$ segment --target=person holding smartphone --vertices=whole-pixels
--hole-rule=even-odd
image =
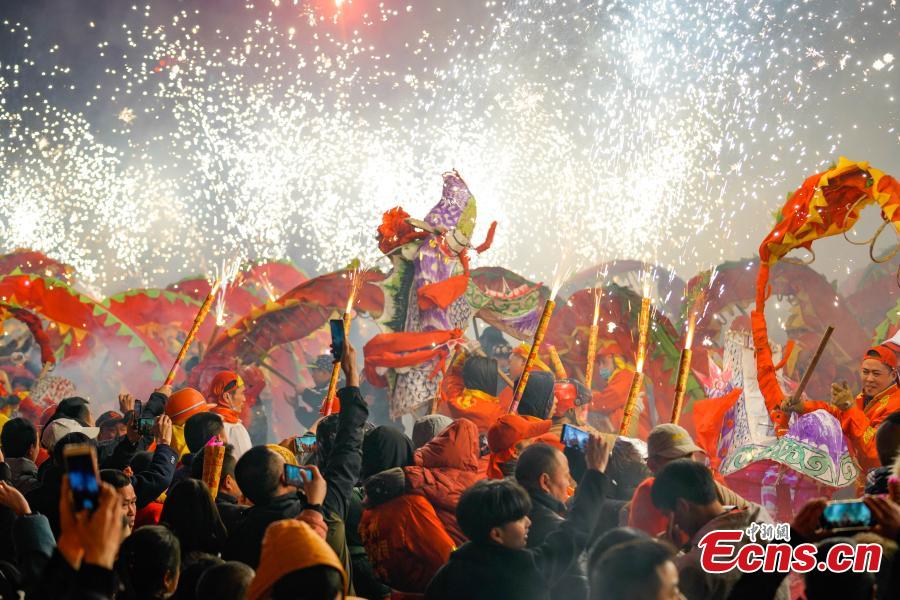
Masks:
[[[284,470],[284,457],[264,446],[254,447],[238,460],[235,470],[235,476],[240,489],[253,506],[247,510],[240,522],[230,530],[224,554],[225,559],[239,560],[253,567],[258,565],[262,540],[267,527],[276,521],[295,517],[305,509],[313,509],[322,514],[327,527],[327,541],[341,559],[348,573],[350,569],[350,559],[344,527],[354,486],[359,479],[362,459],[361,454],[364,426],[369,412],[359,390],[359,376],[356,365],[356,351],[349,342],[341,356],[341,366],[348,384],[337,392],[341,412],[328,418],[338,418],[337,431],[327,456],[320,457],[319,469],[327,485],[324,498],[318,503],[308,496],[298,495],[297,488],[287,485]]]

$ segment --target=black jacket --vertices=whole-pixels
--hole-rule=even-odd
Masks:
[[[550,594],[585,549],[608,483],[604,474],[589,470],[582,480],[575,501],[567,519],[537,547],[523,550],[511,549],[492,543],[469,542],[451,554],[449,562],[440,569],[426,590],[425,600],[436,600],[466,598],[473,600],[545,600],[558,595]]]
[[[528,538],[528,548],[534,549],[542,545],[552,533],[558,530],[565,521],[566,508],[564,504],[543,491],[528,491],[532,502],[532,510],[529,515],[531,522]],[[552,596],[572,600],[583,600],[587,598],[588,592],[586,557],[583,552],[554,587]]]
[[[296,492],[274,497],[269,503],[251,507],[245,511],[242,518],[228,531],[229,536],[222,556],[227,560],[236,560],[244,563],[256,569],[258,567],[262,541],[265,531],[269,525],[277,521],[296,517],[302,510],[304,506],[304,501]]]
[[[149,465],[143,470],[133,475],[131,479],[137,499],[137,508],[143,508],[158,498],[162,493],[168,489],[174,475],[178,458],[176,451],[168,445],[158,444]]]
[[[233,528],[234,529],[243,517],[248,507],[238,503],[238,498],[225,493],[220,490],[217,495],[215,502],[221,518],[229,534]]]

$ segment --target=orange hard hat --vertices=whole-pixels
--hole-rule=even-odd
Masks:
[[[179,425],[183,424],[192,416],[199,413],[208,411],[212,405],[208,404],[202,394],[194,388],[186,387],[173,393],[168,399],[165,409],[165,414],[171,418],[174,424]]]

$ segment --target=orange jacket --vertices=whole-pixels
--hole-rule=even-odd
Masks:
[[[843,411],[832,404],[820,401],[803,402],[804,413],[823,408],[840,420],[843,430],[849,441],[850,449],[863,471],[881,466],[875,443],[875,434],[879,426],[890,413],[900,411],[900,388],[894,384],[875,396],[867,404],[862,393],[857,396],[854,405]]]
[[[428,584],[438,570],[447,562],[455,544],[447,533],[431,504],[422,496],[404,494],[364,511],[360,522],[359,533],[376,574],[393,589],[408,592],[424,592]]]
[[[414,466],[404,467],[407,493],[424,496],[432,505],[447,532],[457,545],[461,545],[466,539],[457,523],[455,513],[457,504],[462,493],[484,477],[480,461],[480,450],[478,429],[474,423],[466,419],[459,419],[414,454]]]

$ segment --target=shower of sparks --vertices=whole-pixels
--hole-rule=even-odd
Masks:
[[[211,294],[215,292],[215,303],[214,307],[217,327],[221,327],[225,325],[227,321],[226,304],[226,297],[229,287],[235,280],[240,270],[241,260],[237,257],[233,257],[229,259],[223,259],[220,265],[216,265],[214,282]]]
[[[19,62],[0,66],[0,250],[31,246],[75,266],[83,283],[108,292],[124,286],[165,284],[175,274],[209,270],[226,258],[287,258],[320,270],[339,269],[349,256],[375,259],[374,229],[383,211],[400,203],[413,215],[423,215],[440,194],[440,173],[457,167],[479,200],[479,229],[494,219],[502,224],[488,259],[542,280],[558,257],[541,249],[573,246],[582,265],[606,256],[649,260],[690,275],[708,262],[734,258],[738,242],[736,225],[748,211],[757,222],[779,203],[785,186],[835,158],[861,97],[877,112],[861,125],[880,144],[897,144],[896,65],[896,15],[892,0],[846,3],[713,0],[505,0],[410,3],[250,1],[220,29],[208,24],[216,16],[192,9],[169,12],[174,3],[148,0],[116,27],[98,27],[86,18],[78,35],[96,45],[99,70],[75,77],[58,45],[37,49],[29,28],[4,20],[0,34],[21,47]]]

